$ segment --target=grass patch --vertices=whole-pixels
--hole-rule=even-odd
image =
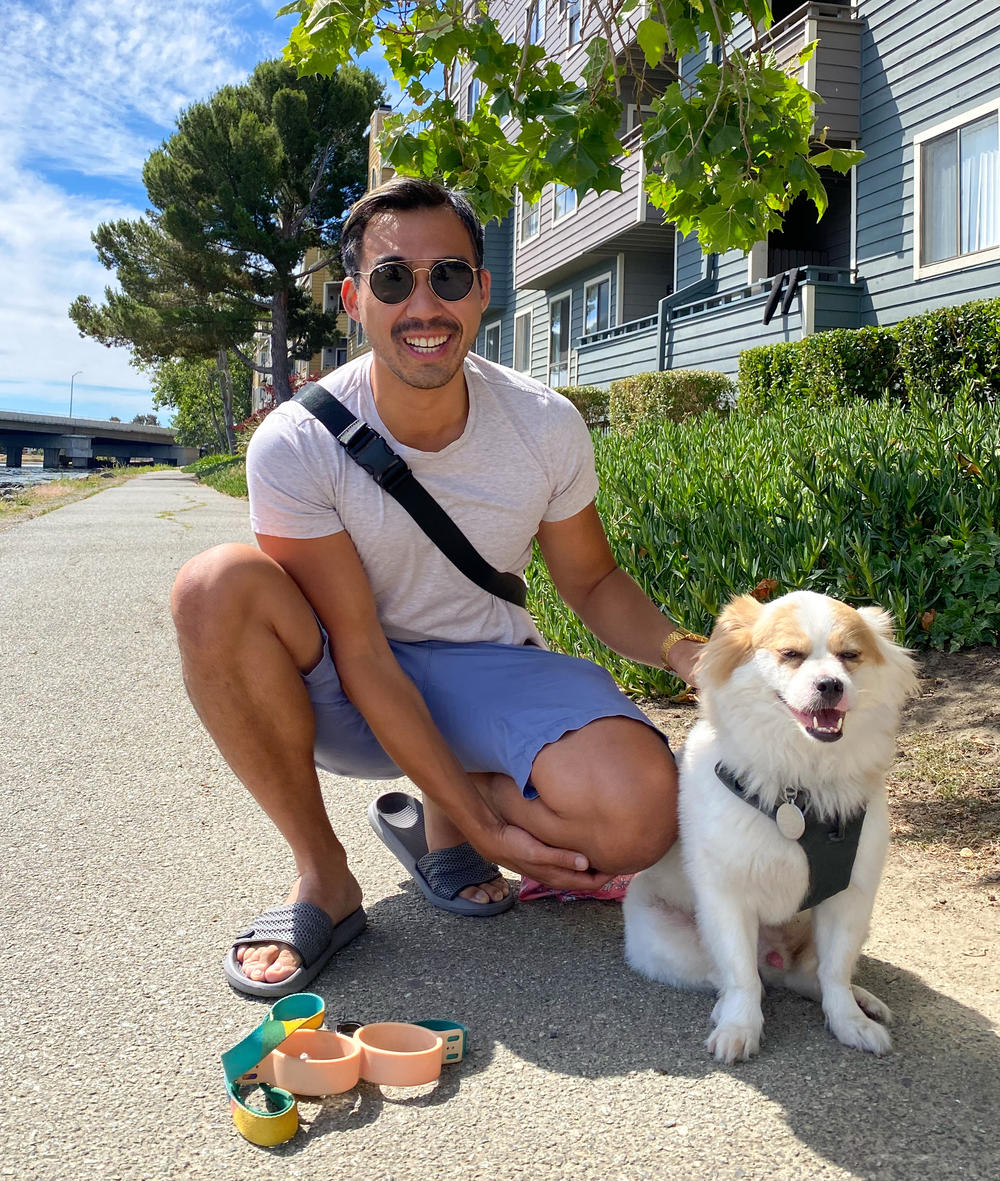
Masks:
[[[195,474],[201,482],[224,494],[237,498],[247,499],[248,495],[246,477],[245,456],[210,455],[203,457],[182,469],[185,472]]]

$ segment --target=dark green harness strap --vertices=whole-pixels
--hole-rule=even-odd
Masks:
[[[801,790],[796,793],[795,802],[806,818],[805,830],[797,842],[807,857],[809,872],[809,891],[799,910],[806,910],[843,891],[849,885],[866,812],[861,812],[847,820],[832,821],[820,819],[813,814],[807,799],[808,793]],[[766,808],[747,796],[746,789],[730,769],[720,763],[715,766],[715,774],[725,786],[746,804],[774,819],[777,808]]]

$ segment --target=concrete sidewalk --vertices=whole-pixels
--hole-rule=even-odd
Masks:
[[[455,1018],[471,1029],[472,1054],[434,1085],[413,1092],[363,1085],[353,1093],[301,1104],[303,1126],[293,1142],[268,1151],[240,1139],[228,1115],[218,1055],[260,1021],[267,1007],[230,992],[219,965],[230,938],[247,918],[282,899],[293,869],[279,840],[202,733],[181,684],[166,598],[175,572],[187,557],[222,540],[251,541],[246,505],[204,488],[179,472],[147,475],[0,533],[0,601],[3,917],[8,985],[0,1009],[0,1178],[179,1178],[524,1179],[749,1178],[995,1178],[1000,1176],[1000,982],[996,979],[997,907],[953,882],[944,909],[932,866],[894,852],[858,978],[896,1011],[895,1051],[883,1061],[842,1047],[826,1034],[818,1006],[780,993],[766,1000],[766,1042],[759,1060],[721,1069],[704,1052],[711,998],[673,992],[632,975],[621,958],[621,909],[613,904],[524,903],[500,919],[470,921],[431,911],[366,826],[365,807],[376,785],[324,777],[328,803],[365,892],[370,928],[316,980],[332,1019]]]

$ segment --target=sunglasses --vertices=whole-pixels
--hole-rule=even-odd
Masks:
[[[407,299],[414,290],[416,272],[427,271],[430,288],[437,297],[447,302],[456,302],[465,298],[471,291],[476,273],[482,268],[473,268],[467,261],[456,259],[445,259],[434,262],[431,267],[413,267],[403,262],[389,262],[381,264],[368,272],[356,271],[354,278],[362,276],[367,277],[371,293],[381,302],[387,304],[398,304]]]

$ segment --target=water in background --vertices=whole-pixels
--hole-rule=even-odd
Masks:
[[[56,479],[68,479],[85,477],[96,474],[97,469],[72,469],[46,470],[40,464],[14,468],[0,467],[0,487],[7,487],[11,485],[20,485],[28,487]]]

